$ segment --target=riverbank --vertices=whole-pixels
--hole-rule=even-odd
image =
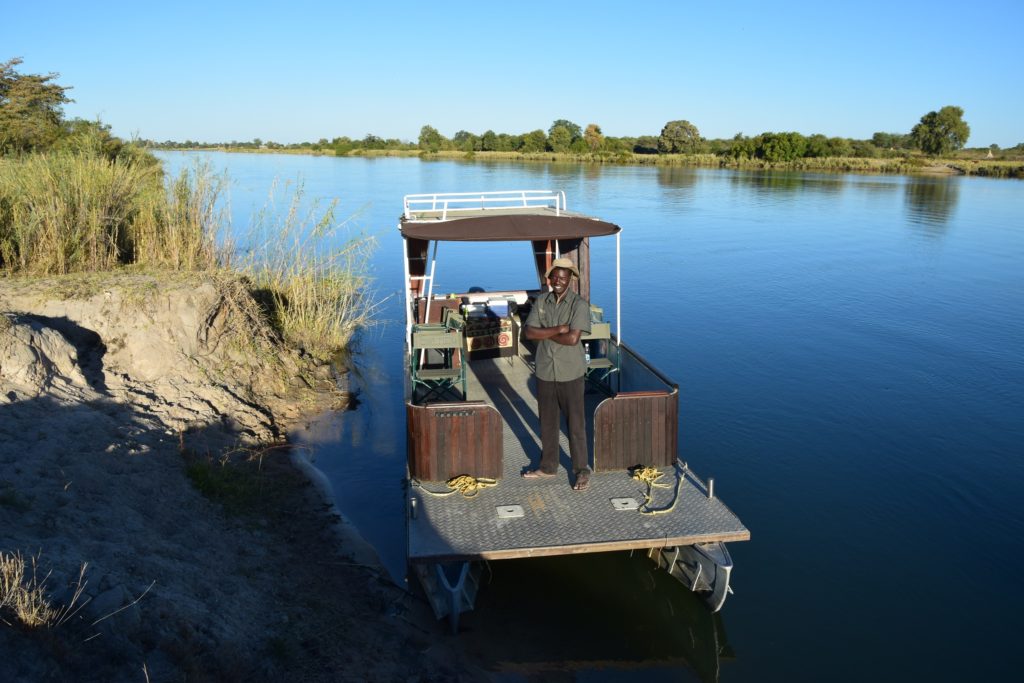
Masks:
[[[965,175],[985,177],[1024,179],[1024,159],[991,159],[962,156],[947,158],[933,158],[921,156],[896,156],[885,158],[839,157],[818,157],[772,162],[754,158],[735,158],[710,154],[567,153],[549,152],[525,153],[516,152],[452,151],[427,152],[416,149],[398,149],[372,150],[356,149],[339,156],[420,158],[430,160],[448,159],[469,162],[503,162],[656,166],[664,166],[765,171],[785,171],[895,175]],[[177,148],[168,151],[211,151],[239,153],[338,156],[332,149],[293,148],[279,149],[218,147],[198,147],[189,149]]]
[[[279,446],[303,416],[345,405],[328,367],[276,343],[273,334],[251,313],[253,302],[241,279],[210,274],[107,274],[0,280],[0,552],[27,560],[23,588],[37,587],[53,612],[46,624],[29,627],[11,605],[0,609],[0,651],[7,680],[161,681],[178,680],[471,680],[481,677],[423,603],[392,583],[364,543],[341,520],[324,495],[301,471],[301,455]]]

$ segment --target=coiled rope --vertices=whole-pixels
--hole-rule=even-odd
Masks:
[[[683,478],[681,473],[677,472],[672,502],[668,507],[656,509],[650,507],[653,497],[653,488],[673,488],[670,484],[657,482],[665,474],[655,467],[637,467],[632,469],[632,478],[647,484],[647,489],[644,502],[639,511],[642,514],[654,515],[659,514],[665,514],[673,510],[679,498],[679,489]]]
[[[476,478],[469,475],[459,475],[446,481],[446,485],[449,490],[444,492],[438,492],[432,491],[423,486],[419,481],[413,480],[412,483],[420,488],[426,493],[432,496],[439,497],[446,497],[458,493],[462,495],[466,498],[472,498],[478,495],[482,489],[496,486],[498,482],[494,479],[486,478]]]

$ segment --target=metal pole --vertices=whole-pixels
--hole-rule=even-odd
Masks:
[[[412,323],[411,296],[411,275],[409,267],[408,240],[403,237],[403,268],[405,279],[405,288],[406,316],[407,320],[406,329],[406,343],[410,341]]]
[[[622,313],[621,306],[621,233],[616,233],[616,335],[618,344],[622,345],[621,326],[621,317]]]
[[[423,322],[428,323],[434,283],[434,278],[436,262],[436,254],[439,240],[435,240],[434,245],[433,254],[430,259],[430,272],[428,289]],[[426,349],[422,349],[419,361],[421,367],[425,361]]]
[[[436,262],[436,256],[439,240],[434,240],[433,248],[433,252],[430,263],[430,272],[427,299],[425,305],[424,323],[429,323],[429,318],[430,306],[432,298],[432,294],[434,283],[434,278]]]

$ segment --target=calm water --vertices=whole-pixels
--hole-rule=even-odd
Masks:
[[[462,638],[511,681],[557,676],[564,680],[994,680],[1019,676],[1024,605],[1021,498],[1024,475],[1024,183],[967,178],[920,178],[744,173],[710,170],[523,165],[203,154],[235,180],[230,202],[237,227],[262,203],[273,180],[303,180],[307,195],[340,198],[340,212],[380,241],[373,267],[389,323],[364,336],[358,364],[361,408],[314,424],[303,438],[317,444],[317,464],[332,480],[342,509],[375,545],[395,577],[404,577],[402,349],[401,250],[396,224],[404,193],[501,189],[565,189],[571,207],[623,225],[623,337],[681,385],[681,456],[701,475],[715,477],[716,490],[751,530],[752,542],[732,544],[735,593],[717,619],[640,560],[622,554],[496,563],[475,612],[464,617]],[[441,245],[437,289],[520,288],[533,277],[526,248],[506,245],[504,252]],[[595,276],[609,278],[591,297],[613,317],[613,243],[594,246]],[[524,592],[529,586],[563,587],[543,600]],[[172,168],[191,161],[191,155],[165,154]]]

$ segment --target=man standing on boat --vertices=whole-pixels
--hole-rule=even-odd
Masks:
[[[536,341],[535,368],[542,447],[542,456],[538,467],[522,474],[526,478],[554,477],[558,469],[560,418],[565,413],[568,429],[570,454],[575,477],[574,490],[585,490],[589,484],[590,473],[585,426],[584,401],[584,379],[586,368],[584,350],[580,340],[582,334],[590,332],[590,303],[570,289],[571,277],[579,278],[578,268],[568,258],[557,258],[545,274],[551,290],[538,296],[527,318],[525,333],[527,339]]]

